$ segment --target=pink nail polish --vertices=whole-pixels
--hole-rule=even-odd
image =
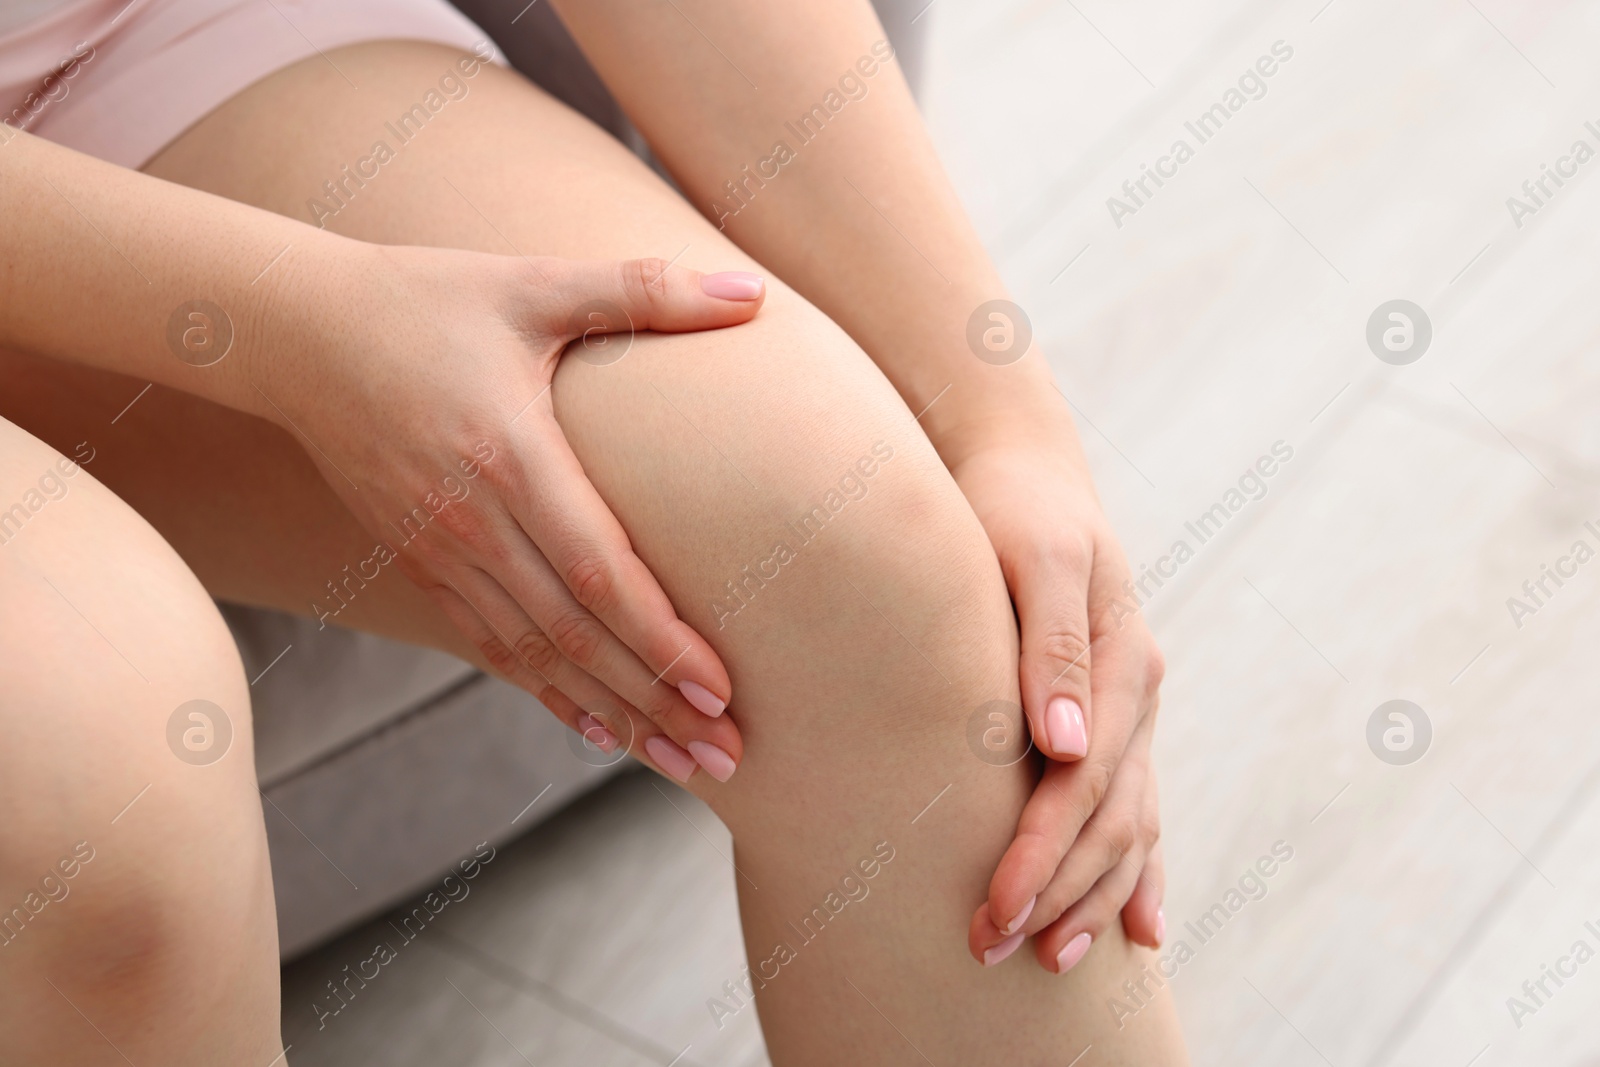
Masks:
[[[1090,934],[1086,931],[1080,933],[1070,940],[1057,956],[1057,974],[1064,974],[1077,964],[1089,949],[1092,939]]]
[[[698,683],[688,680],[677,683],[679,691],[689,703],[702,713],[713,718],[720,716],[726,708],[726,703]]]
[[[591,715],[585,713],[579,716],[578,725],[579,731],[584,741],[609,754],[618,744],[617,739],[598,719]]]
[[[985,951],[982,964],[986,967],[992,967],[1013,954],[1023,941],[1024,935],[1020,933],[1015,933],[1003,941]]]
[[[687,782],[695,770],[697,765],[692,757],[680,747],[663,735],[655,735],[646,740],[644,746],[646,751],[659,768],[681,782]]]
[[[702,290],[709,296],[732,301],[750,301],[760,297],[764,289],[764,280],[760,275],[741,271],[728,271],[702,275],[701,282]]]
[[[696,740],[688,743],[688,749],[697,763],[720,782],[727,782],[736,770],[736,764],[730,755],[718,747],[707,742]]]
[[[1087,753],[1087,736],[1081,709],[1077,702],[1065,697],[1057,696],[1048,703],[1046,714],[1046,730],[1052,750],[1056,753],[1081,757]]]
[[[1004,934],[1012,935],[1021,928],[1031,913],[1037,901],[1037,894],[1027,901],[1012,920],[1000,931]]]
[[[1164,942],[1166,930],[1166,922],[1163,909],[1158,909],[1156,920],[1156,939],[1158,948]]]

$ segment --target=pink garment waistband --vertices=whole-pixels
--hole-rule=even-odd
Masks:
[[[131,0],[82,0],[0,37],[0,122],[120,165],[139,168],[188,127],[235,94],[274,71],[335,48],[371,40],[416,39],[451,45],[503,64],[504,60],[483,31],[444,0]]]

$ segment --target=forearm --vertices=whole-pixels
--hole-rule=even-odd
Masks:
[[[587,0],[557,4],[578,42],[695,206],[842,326],[870,353],[904,397],[947,460],[996,428],[1015,430],[1023,413],[1039,412],[1070,439],[1070,421],[1037,348],[1015,363],[997,367],[978,359],[967,343],[968,319],[980,303],[1005,296],[1004,288],[943,171],[897,65],[879,62],[872,46],[884,36],[866,0],[820,0],[800,8],[700,0],[642,3],[637,0]],[[823,114],[802,126],[799,120],[820,104]]]
[[[284,328],[306,302],[296,294],[308,285],[323,284],[306,263],[326,263],[337,247],[353,243],[277,215],[111,165],[25,134],[3,129],[0,140],[0,345],[32,354],[90,365],[180,389],[240,410],[273,418],[271,361],[292,333]]]

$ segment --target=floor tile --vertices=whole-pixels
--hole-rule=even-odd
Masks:
[[[468,907],[440,916],[440,927],[479,967],[528,988],[542,989],[648,1039],[674,1056],[690,1045],[684,1064],[742,1063],[760,1051],[760,1034],[753,1007],[719,1019],[707,1006],[710,998],[727,998],[723,984],[741,978],[744,961],[728,832],[701,801],[642,772],[623,778],[504,850]]]
[[[438,930],[424,928],[410,942],[385,923],[377,923],[351,934],[286,968],[283,988],[284,1035],[294,1067],[383,1065],[387,1067],[524,1067],[528,1064],[583,1064],[587,1067],[638,1067],[668,1060],[649,1055],[486,973],[443,948]],[[331,980],[341,984],[338,999],[326,987]],[[378,944],[388,944],[390,956],[375,953]]]

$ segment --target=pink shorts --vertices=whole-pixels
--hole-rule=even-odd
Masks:
[[[58,11],[0,37],[0,122],[125,167],[140,168],[187,128],[235,94],[276,70],[339,47],[372,40],[411,39],[447,44],[504,63],[487,34],[443,0],[78,0]]]

